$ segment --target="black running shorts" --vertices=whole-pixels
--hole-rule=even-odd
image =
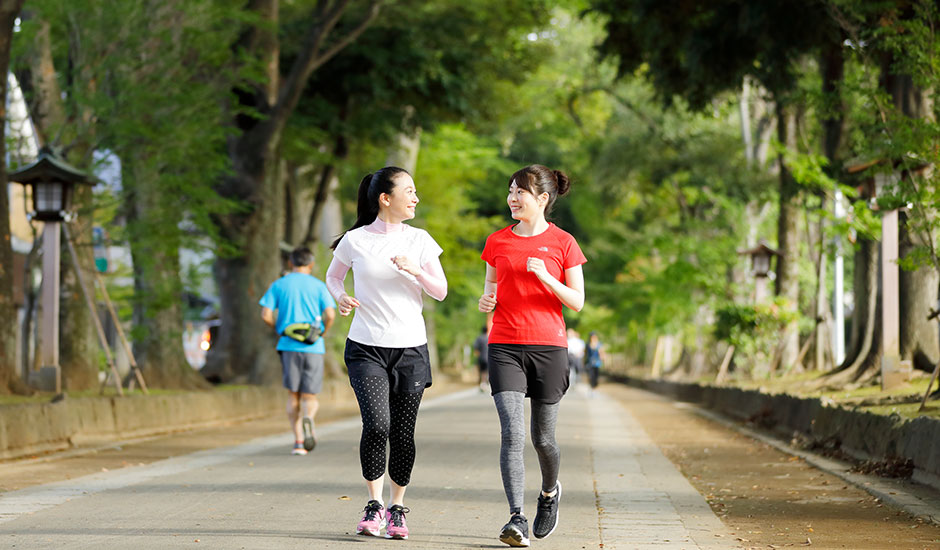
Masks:
[[[566,348],[557,346],[512,344],[489,344],[489,378],[492,394],[507,391],[523,392],[528,397],[548,404],[559,403],[569,386],[569,368]]]
[[[350,379],[360,379],[364,377],[377,376],[389,379],[389,390],[394,393],[423,391],[427,387],[431,386],[431,370],[427,345],[405,348],[389,348],[365,345],[347,338],[344,357]]]

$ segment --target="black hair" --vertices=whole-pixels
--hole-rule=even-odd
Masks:
[[[367,175],[361,180],[358,191],[357,212],[357,218],[354,224],[331,244],[330,248],[334,250],[347,232],[372,223],[377,217],[379,210],[379,198],[382,193],[390,194],[395,186],[395,179],[402,173],[411,175],[404,169],[393,166],[387,166],[373,173]]]
[[[290,261],[293,267],[304,267],[313,264],[314,260],[314,254],[308,247],[300,247],[293,250],[290,254]]]
[[[550,169],[543,165],[533,164],[520,169],[512,175],[509,181],[510,187],[514,181],[518,188],[525,189],[537,197],[545,192],[549,193],[549,199],[545,209],[545,216],[548,217],[551,212],[554,203],[557,197],[567,194],[570,189],[570,179],[564,172]]]

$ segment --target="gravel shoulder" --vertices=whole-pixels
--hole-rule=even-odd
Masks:
[[[601,390],[616,399],[634,415],[666,456],[705,498],[716,514],[734,534],[735,540],[745,548],[799,548],[873,550],[940,549],[940,527],[888,506],[867,492],[809,464],[800,458],[783,453],[769,445],[702,417],[689,408],[654,394],[617,384],[605,384]]]

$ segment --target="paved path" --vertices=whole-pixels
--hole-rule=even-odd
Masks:
[[[0,547],[20,549],[152,549],[181,548],[258,549],[403,547],[416,548],[507,548],[495,538],[509,514],[498,472],[498,420],[490,398],[473,390],[426,401],[418,419],[418,458],[406,501],[412,512],[407,516],[412,535],[408,542],[356,537],[352,533],[366,499],[358,463],[358,419],[321,426],[318,449],[306,457],[287,456],[288,435],[262,438],[247,444],[201,452],[153,463],[7,493],[0,497]],[[564,484],[560,526],[549,539],[531,541],[533,549],[659,549],[734,548],[732,537],[698,494],[653,444],[633,417],[621,405],[601,394],[590,400],[580,391],[571,391],[563,402],[557,435],[563,452],[561,478]],[[530,444],[526,446],[527,516],[533,518],[538,485],[538,465]]]

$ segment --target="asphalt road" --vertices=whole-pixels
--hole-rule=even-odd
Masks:
[[[247,443],[197,452],[164,460],[3,493],[0,497],[0,547],[21,549],[124,548],[138,550],[176,548],[263,549],[386,547],[449,548],[506,548],[496,538],[509,513],[498,472],[499,428],[491,398],[473,389],[427,400],[419,414],[417,430],[418,456],[406,500],[411,537],[406,542],[354,536],[353,532],[367,497],[358,464],[359,420],[343,420],[319,427],[319,446],[306,457],[289,456],[284,434],[259,438]],[[564,485],[560,525],[550,538],[532,541],[532,548],[553,549],[605,548],[680,549],[740,547],[701,496],[662,454],[633,416],[615,400],[602,394],[591,398],[579,387],[563,399],[557,435],[562,451],[561,479]],[[539,469],[533,449],[527,445],[526,515],[534,518]]]

